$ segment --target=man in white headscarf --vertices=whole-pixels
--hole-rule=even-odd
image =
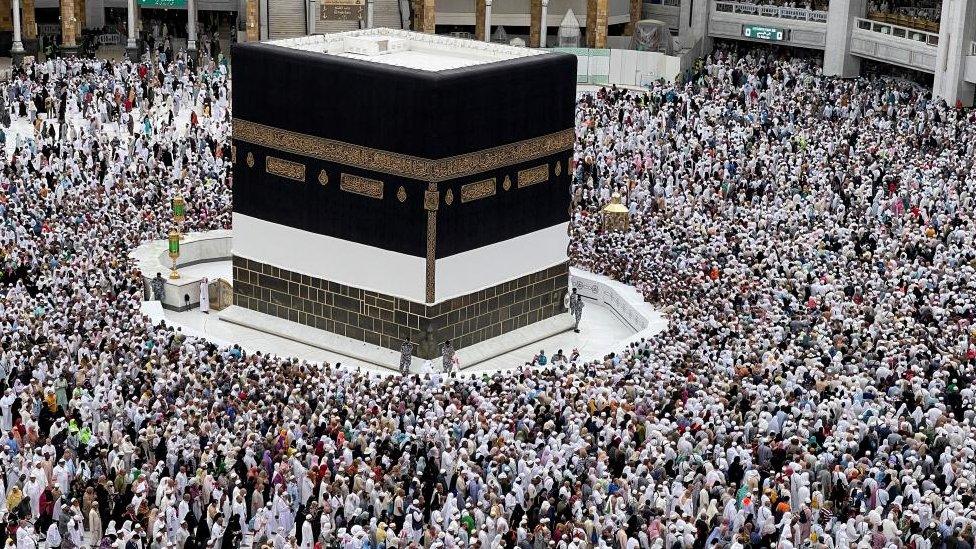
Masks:
[[[209,281],[207,277],[203,277],[200,283],[199,300],[200,311],[205,314],[209,313],[210,306],[209,291]]]

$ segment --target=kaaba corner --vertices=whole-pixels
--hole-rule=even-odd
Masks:
[[[568,285],[567,255],[577,62],[573,55],[387,29],[367,30],[234,46],[233,131],[234,196],[233,213],[234,305],[394,350],[406,339],[417,343],[420,358],[434,358],[437,343],[450,339],[460,349],[561,314]]]

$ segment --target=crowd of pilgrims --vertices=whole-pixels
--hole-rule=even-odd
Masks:
[[[60,59],[27,66],[7,85],[4,100],[13,119],[0,177],[0,252],[4,272],[0,326],[0,543],[10,547],[228,548],[239,547],[376,549],[397,547],[652,548],[972,548],[974,511],[973,303],[976,277],[972,219],[976,118],[902,82],[827,79],[811,61],[721,50],[700,61],[677,85],[660,83],[645,92],[609,88],[579,95],[570,255],[574,264],[633,285],[668,314],[668,329],[590,363],[570,362],[561,355],[546,366],[480,374],[385,376],[341,364],[320,364],[217,346],[140,315],[145,286],[126,253],[143,241],[162,238],[168,228],[169,200],[179,192],[188,200],[188,230],[229,228],[231,187],[227,66],[175,57],[137,63]],[[601,231],[599,211],[618,192],[633,217],[626,233]]]

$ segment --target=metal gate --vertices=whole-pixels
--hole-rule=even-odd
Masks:
[[[306,0],[268,0],[269,38],[274,39],[289,38],[306,35],[306,22]]]

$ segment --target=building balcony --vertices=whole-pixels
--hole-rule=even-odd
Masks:
[[[851,53],[858,56],[934,74],[939,40],[939,34],[921,30],[863,18],[858,18],[852,34]]]
[[[827,11],[799,8],[793,8],[714,0],[709,11],[708,34],[714,38],[719,38],[778,44],[789,46],[818,49],[825,49]]]

